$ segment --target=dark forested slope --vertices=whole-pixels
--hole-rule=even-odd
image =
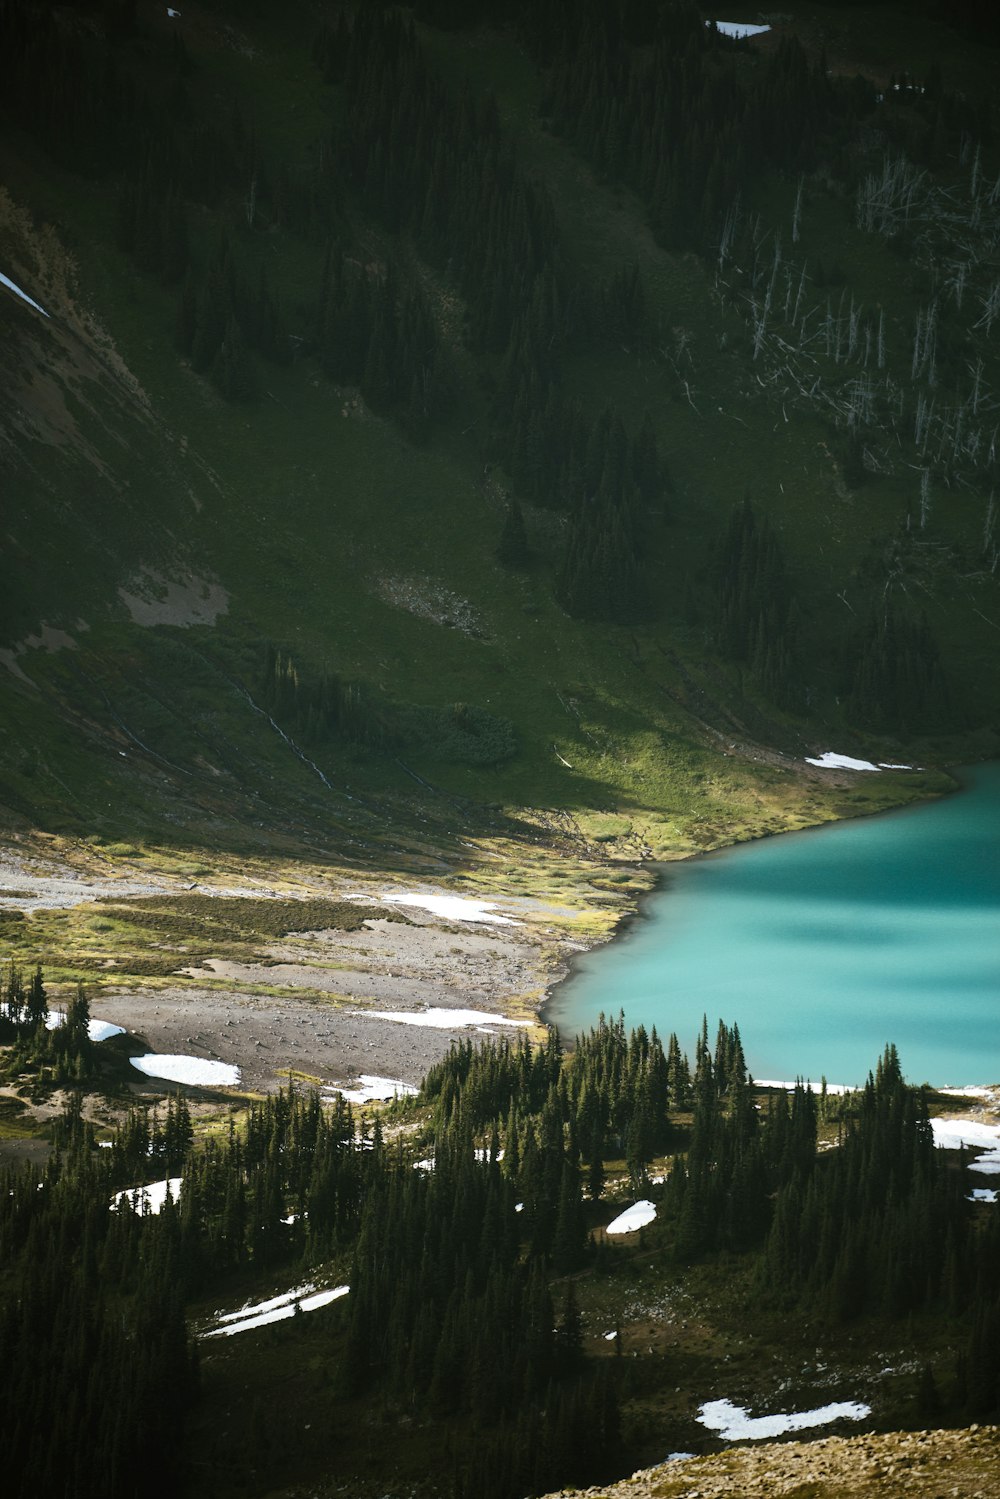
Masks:
[[[354,1492],[409,1491],[502,1499],[612,1475],[665,1442],[710,1444],[694,1413],[708,1393],[771,1388],[787,1393],[800,1349],[823,1344],[823,1369],[802,1368],[816,1390],[872,1384],[870,1361],[893,1381],[872,1397],[871,1425],[996,1418],[999,1403],[997,1207],[970,1203],[964,1161],[934,1148],[928,1113],[933,1094],[905,1086],[895,1049],[888,1046],[863,1090],[837,1099],[799,1086],[758,1096],[746,1071],[739,1029],[720,1023],[713,1048],[704,1027],[690,1064],[678,1041],[603,1020],[565,1056],[558,1042],[460,1044],[426,1077],[419,1096],[374,1119],[290,1087],[196,1133],[186,1097],[124,1109],[101,1150],[81,1090],[115,1065],[88,1040],[84,994],[55,1034],[44,1029],[44,975],[28,980],[11,965],[0,1021],[14,1073],[70,1083],[46,1167],[5,1166],[0,1191],[0,1391],[10,1418],[5,1460],[15,1491],[44,1494],[263,1493],[294,1482],[348,1483]],[[755,1352],[731,1364],[700,1351],[706,1318],[723,1325],[731,1297]],[[622,1204],[640,1196],[656,1215],[634,1243],[604,1233]],[[290,1276],[301,1309],[279,1327],[240,1321],[280,1305]],[[310,1293],[340,1283],[335,1308],[309,1307]],[[885,1345],[902,1345],[902,1369],[882,1369]],[[150,1204],[125,1190],[159,1181]]]
[[[705,778],[722,740],[801,754],[808,743],[919,745],[921,756],[987,753],[995,746],[997,160],[988,65],[967,39],[987,25],[974,7],[930,7],[905,31],[899,8],[802,5],[752,43],[724,36],[688,3],[267,6],[255,3],[38,5],[4,0],[0,13],[4,194],[0,200],[5,498],[2,616],[6,736],[0,745],[7,805],[55,827],[155,828],[332,819],[344,837],[371,833],[356,791],[399,799],[416,779],[469,801],[640,813],[653,847],[674,853],[736,833],[830,816],[826,794],[732,762]]]

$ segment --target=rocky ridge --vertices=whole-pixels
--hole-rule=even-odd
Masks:
[[[664,1463],[616,1483],[581,1490],[564,1489],[546,1499],[692,1499],[892,1499],[992,1499],[1000,1490],[1000,1426],[972,1426],[965,1429],[906,1432],[826,1438],[810,1442],[777,1442],[732,1448],[716,1454]]]

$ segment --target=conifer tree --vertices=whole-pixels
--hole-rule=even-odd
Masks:
[[[522,567],[528,559],[528,547],[527,538],[522,509],[515,498],[508,502],[496,552],[497,558],[503,565],[511,567]]]
[[[44,1025],[48,1012],[48,1000],[44,986],[42,966],[38,963],[33,973],[28,990],[24,1013],[24,1023],[29,1032],[35,1030]]]

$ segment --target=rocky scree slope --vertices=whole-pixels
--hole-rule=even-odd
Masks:
[[[667,1463],[638,1473],[618,1483],[582,1490],[564,1489],[546,1499],[585,1499],[738,1499],[771,1499],[778,1495],[804,1499],[888,1499],[904,1495],[920,1499],[988,1499],[1000,1488],[1000,1427],[974,1425],[966,1429],[909,1432],[826,1438],[811,1442],[779,1442],[736,1448],[712,1455]]]

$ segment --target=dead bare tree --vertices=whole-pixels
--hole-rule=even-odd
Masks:
[[[985,332],[989,335],[994,321],[1000,314],[1000,280],[994,280],[985,298],[982,298],[983,314],[974,326],[975,330],[985,326]]]
[[[791,237],[793,243],[798,243],[800,235],[801,214],[804,183],[804,173],[799,179],[795,202],[793,211]]]
[[[797,325],[799,314],[799,310],[806,280],[806,262],[803,262],[800,275],[798,289],[796,294],[795,305],[792,315],[792,323]]]
[[[851,360],[855,354],[857,346],[859,322],[861,310],[860,304],[856,306],[852,292],[848,317],[848,342],[847,357]]]
[[[926,524],[930,514],[931,505],[930,492],[930,470],[926,467],[922,472],[920,490],[920,526],[922,530],[926,528]]]
[[[995,522],[995,500],[994,491],[991,490],[988,502],[984,523],[982,543],[982,550],[984,555],[988,554],[991,546]]]
[[[719,271],[723,269],[726,261],[729,257],[739,223],[741,198],[738,192],[736,197],[727,212],[724,219],[720,237],[718,263]]]

